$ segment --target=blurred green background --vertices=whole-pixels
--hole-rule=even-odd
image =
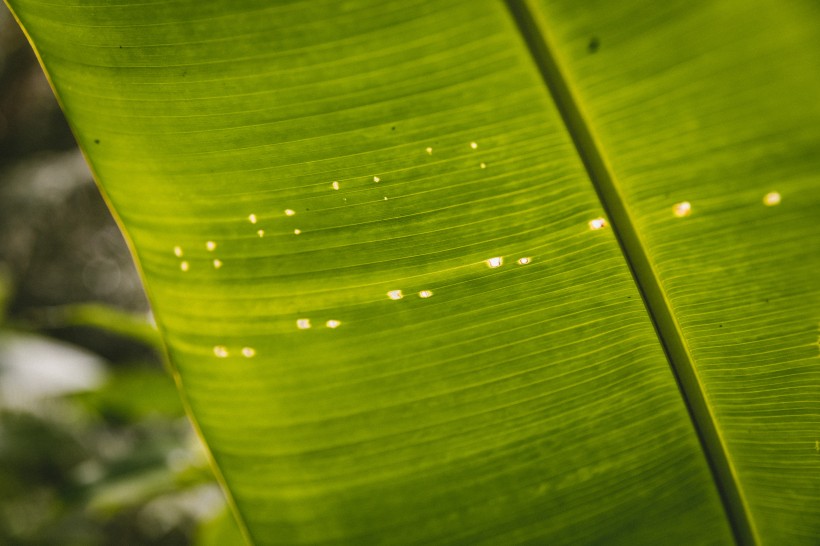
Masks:
[[[172,381],[164,369],[159,342],[141,285],[124,241],[94,185],[84,161],[28,43],[4,4],[0,4],[0,545],[228,545],[241,543],[200,443],[184,413]]]

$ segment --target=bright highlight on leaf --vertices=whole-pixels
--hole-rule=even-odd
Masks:
[[[766,206],[774,206],[780,204],[781,200],[781,195],[777,192],[771,192],[764,195],[763,201]]]
[[[692,209],[691,204],[687,201],[676,203],[673,207],[673,212],[675,216],[681,218],[690,215]]]
[[[399,300],[403,298],[403,295],[401,290],[392,290],[387,293],[388,297],[393,300]]]
[[[503,257],[494,257],[486,260],[485,261],[485,262],[489,268],[497,268],[503,265]]]
[[[302,329],[307,329],[311,328],[311,324],[310,319],[299,319],[295,322],[297,322],[297,328]]]

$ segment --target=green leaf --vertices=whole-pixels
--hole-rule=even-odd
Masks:
[[[820,106],[818,8],[810,2],[610,2],[450,0],[157,3],[10,0],[31,39],[99,183],[132,244],[183,397],[212,454],[247,539],[256,544],[678,544],[812,544],[820,534],[820,408],[818,245]]]

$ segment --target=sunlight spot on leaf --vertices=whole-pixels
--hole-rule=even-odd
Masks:
[[[218,345],[213,347],[213,351],[215,355],[216,356],[220,358],[225,358],[229,356],[229,354],[228,350],[225,346],[221,345]]]
[[[179,257],[183,256],[183,249],[179,246],[175,246],[173,250],[175,255],[175,256]]]
[[[532,259],[531,257],[522,257],[517,260],[517,263],[520,265],[526,265],[531,263]]]
[[[373,181],[377,183],[381,181],[380,177],[376,176],[374,176],[373,179]]]
[[[779,192],[770,192],[765,195],[763,199],[763,203],[767,206],[774,206],[780,204],[781,200],[781,196]]]
[[[333,190],[339,190],[340,186],[338,181],[333,181],[335,182],[332,182],[331,186]]]
[[[480,168],[483,169],[487,168],[486,167],[486,164],[483,162],[480,163]]]
[[[294,229],[293,233],[296,235],[297,235],[301,234],[301,230],[297,228],[298,229]]]
[[[681,218],[687,216],[691,214],[691,208],[692,210],[691,204],[687,201],[676,203],[673,207],[673,212],[675,216]]]
[[[255,224],[257,223],[257,219],[256,215],[252,213],[248,217],[250,223]]]
[[[478,146],[477,142],[471,142],[470,145],[471,148],[475,150]]]
[[[328,320],[325,325],[329,328],[334,329],[341,325],[341,322],[337,320]]]
[[[257,235],[261,238],[262,237],[264,237],[265,233],[266,232],[262,229],[260,229],[257,231]]]
[[[206,244],[206,249],[209,251],[214,251],[217,246],[217,244],[213,241],[207,241]]]
[[[403,298],[403,295],[402,290],[394,290],[387,292],[388,297],[392,300],[399,300]]]
[[[304,318],[303,319],[299,319],[296,321],[297,325],[297,328],[302,329],[307,329],[311,328],[311,324],[310,319]]]
[[[605,227],[607,224],[606,220],[602,217],[600,217],[590,221],[588,224],[591,230],[599,230]]]
[[[429,298],[433,296],[433,292],[430,290],[423,290],[418,293],[419,297],[425,299]]]
[[[493,257],[486,260],[485,261],[485,262],[489,268],[497,268],[503,265],[503,257]]]
[[[292,216],[296,214],[296,213],[294,210],[290,209],[286,209],[285,208],[284,213],[286,216]]]
[[[243,347],[241,351],[242,355],[246,357],[247,358],[251,358],[255,356],[256,355],[256,351],[254,348],[250,347]]]
[[[189,263],[186,261],[182,261],[180,264],[180,269],[184,272],[190,271],[189,270]]]
[[[223,264],[221,260],[217,259],[214,259],[213,262],[213,266],[216,270],[217,269],[221,268]]]
[[[426,151],[428,155],[432,155],[433,150],[432,147],[428,147],[427,146]]]

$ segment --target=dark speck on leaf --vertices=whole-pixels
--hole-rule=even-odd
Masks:
[[[100,144],[100,140],[99,139],[95,139],[94,142],[96,144]]]
[[[600,46],[600,42],[598,38],[599,37],[592,37],[589,42],[588,47],[588,51],[591,53],[596,53]]]
[[[394,125],[392,128],[391,126],[391,131],[395,131],[396,129],[396,128]]]

